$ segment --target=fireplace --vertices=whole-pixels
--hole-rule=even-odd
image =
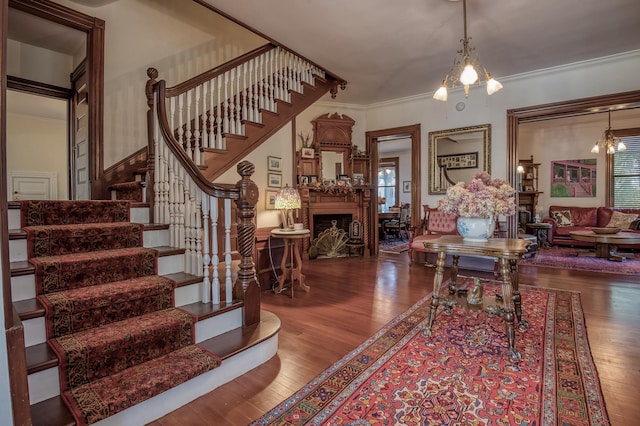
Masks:
[[[301,213],[302,221],[306,229],[311,229],[313,238],[304,240],[302,254],[305,259],[309,259],[308,251],[312,240],[316,238],[323,230],[331,227],[331,220],[337,220],[336,228],[345,230],[348,235],[350,221],[358,219],[362,222],[363,232],[363,238],[365,246],[364,255],[368,256],[370,252],[370,195],[371,190],[367,187],[355,187],[345,192],[336,193],[309,187],[299,187],[302,202]]]

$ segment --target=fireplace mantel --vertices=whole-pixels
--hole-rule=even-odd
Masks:
[[[304,227],[314,232],[314,215],[349,214],[352,216],[352,220],[361,220],[364,232],[365,256],[370,255],[370,215],[371,189],[368,187],[353,187],[348,193],[333,193],[310,187],[299,187],[299,192],[302,200],[301,215]],[[310,240],[305,240],[303,247],[303,255],[305,259],[309,258],[309,252]],[[313,240],[314,234],[310,239]]]

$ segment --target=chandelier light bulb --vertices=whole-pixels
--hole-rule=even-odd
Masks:
[[[447,89],[445,85],[443,85],[434,93],[433,98],[434,99],[441,101],[447,101],[448,97],[448,94]]]
[[[607,154],[614,154],[615,152],[615,147],[613,145],[609,145],[607,148]]]
[[[596,143],[591,150],[591,153],[598,154],[599,152],[599,147],[598,143]]]
[[[464,69],[460,76],[460,80],[463,85],[470,85],[475,83],[478,79],[478,74],[474,68],[471,64],[467,64],[464,68]]]
[[[618,151],[626,151],[627,148],[625,144],[621,141],[620,141],[617,147]]]
[[[487,95],[491,95],[503,88],[503,85],[499,82],[493,78],[490,78],[487,82]]]

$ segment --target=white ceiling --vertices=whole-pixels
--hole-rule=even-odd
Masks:
[[[347,89],[338,93],[337,101],[356,104],[368,104],[435,91],[451,66],[463,34],[462,1],[437,0],[204,0],[209,4],[318,64],[348,81]],[[467,25],[472,47],[476,48],[482,65],[497,79],[526,72],[640,49],[640,0],[467,0]]]

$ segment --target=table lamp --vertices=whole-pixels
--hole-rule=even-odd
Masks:
[[[293,209],[301,208],[301,200],[298,191],[294,188],[288,186],[288,184],[278,192],[275,197],[275,209],[281,210],[283,226],[283,231],[294,231],[294,226]]]

